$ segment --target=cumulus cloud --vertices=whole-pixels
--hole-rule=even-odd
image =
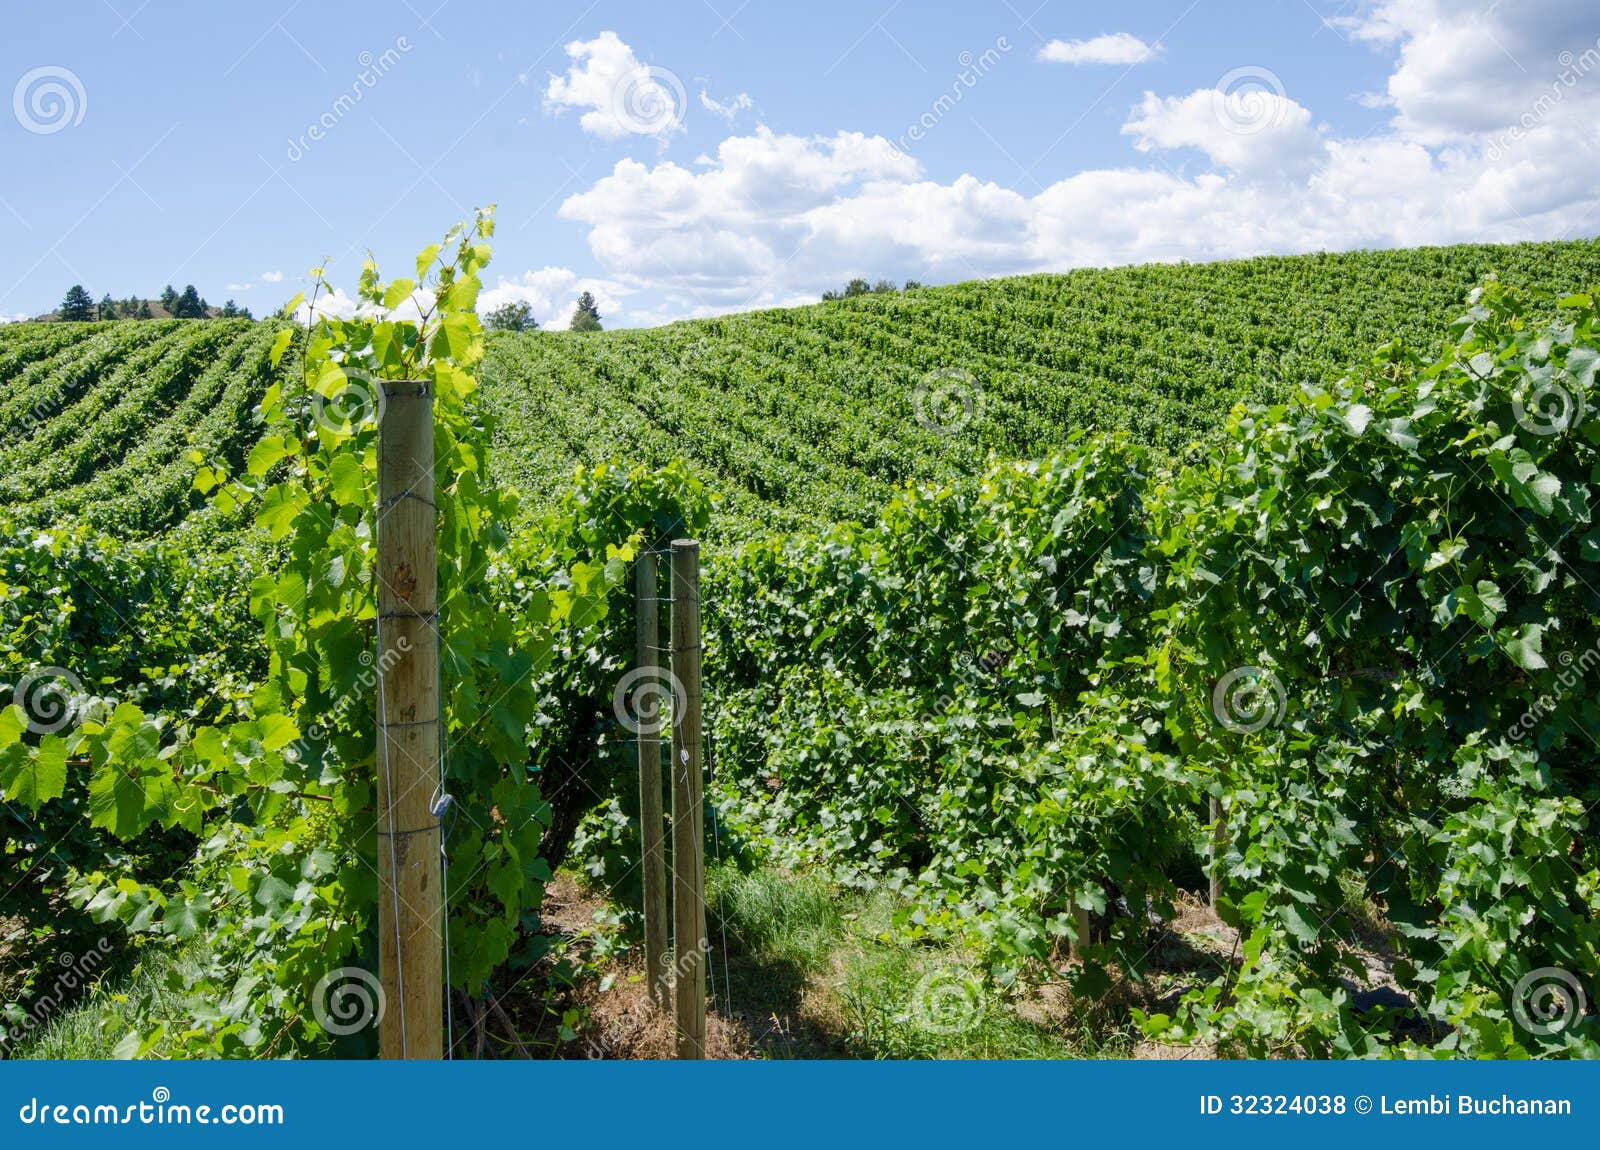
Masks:
[[[568,107],[586,109],[578,121],[583,130],[606,139],[618,139],[634,133],[663,139],[682,130],[686,96],[680,79],[666,69],[645,65],[614,32],[605,31],[593,40],[570,42],[565,49],[571,63],[565,76],[551,74],[544,96],[546,110],[555,111]]]
[[[1038,57],[1041,61],[1074,65],[1134,65],[1148,62],[1157,58],[1163,49],[1125,32],[1120,32],[1079,40],[1052,40],[1039,50]]]
[[[260,277],[261,281],[265,283],[274,284],[281,282],[285,278],[283,272],[279,271],[263,272]]]
[[[1323,157],[1326,150],[1313,126],[1310,111],[1285,95],[1280,86],[1258,81],[1197,91],[1186,96],[1161,98],[1148,91],[1121,132],[1134,138],[1134,146],[1142,153],[1160,149],[1194,148],[1204,152],[1214,165],[1238,173],[1254,175],[1302,175]]]
[[[362,306],[357,300],[343,289],[336,287],[330,292],[319,292],[315,304],[315,310],[318,315],[350,318],[356,315]],[[312,304],[308,301],[302,301],[293,314],[297,323],[305,324],[311,316]]]
[[[1499,132],[1550,102],[1558,90],[1564,116],[1576,115],[1581,105],[1590,113],[1600,99],[1600,27],[1593,0],[1521,0],[1516,4],[1482,4],[1467,0],[1373,0],[1355,14],[1331,22],[1354,38],[1400,54],[1386,85],[1386,102],[1395,108],[1395,130],[1434,146]]]
[[[1591,176],[1600,160],[1600,47],[1586,57],[1575,3],[1532,0],[1542,18],[1515,20],[1439,0],[1380,0],[1340,27],[1394,62],[1382,97],[1392,119],[1370,135],[1345,137],[1323,123],[1265,68],[1237,68],[1197,91],[1144,94],[1123,119],[1122,133],[1131,144],[1126,165],[1079,172],[1028,194],[971,172],[936,180],[881,136],[846,132],[824,137],[780,134],[763,125],[726,140],[691,164],[627,160],[561,205],[561,217],[583,224],[601,274],[635,292],[631,322],[645,322],[810,300],[853,275],[944,281],[1096,265],[1443,243],[1572,237],[1600,232],[1600,188]]]

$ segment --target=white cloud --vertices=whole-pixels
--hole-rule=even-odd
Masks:
[[[686,102],[684,87],[676,75],[666,69],[644,65],[614,32],[604,31],[592,41],[571,41],[565,49],[572,62],[565,76],[550,75],[544,97],[546,110],[555,111],[568,107],[587,109],[578,121],[583,130],[607,139],[618,139],[632,133],[663,139],[682,129]]]
[[[1207,88],[1173,94],[1148,92],[1130,110],[1121,129],[1130,144],[1127,164],[1077,173],[1028,194],[970,172],[937,181],[882,137],[854,133],[801,137],[758,126],[688,164],[627,160],[561,205],[561,217],[581,223],[602,275],[632,292],[627,322],[649,322],[809,300],[855,275],[940,281],[1133,262],[1229,258],[1260,254],[1581,236],[1600,232],[1600,56],[1573,39],[1575,4],[1531,0],[1550,24],[1530,32],[1439,0],[1381,0],[1341,27],[1393,59],[1381,106],[1393,108],[1392,121],[1369,135],[1345,137],[1316,119],[1266,68],[1238,67]],[[1486,36],[1491,32],[1528,67],[1528,77]],[[1471,102],[1481,80],[1484,106]],[[559,286],[570,295],[576,276]]]
[[[484,315],[507,303],[527,302],[541,327],[565,328],[570,320],[577,296],[584,291],[593,292],[599,310],[606,321],[624,318],[622,299],[631,292],[625,285],[611,280],[581,277],[571,269],[548,266],[515,276],[499,278],[495,285],[482,291],[479,298],[478,313]],[[641,322],[650,322],[634,317]]]
[[[1121,133],[1134,137],[1134,147],[1141,152],[1189,147],[1203,151],[1215,165],[1235,172],[1256,175],[1301,175],[1325,155],[1326,149],[1313,127],[1310,112],[1276,88],[1263,83],[1252,86],[1201,90],[1182,97],[1160,98],[1147,91],[1134,116],[1123,125]]]
[[[27,313],[0,313],[0,325],[28,321],[32,317]]]
[[[700,89],[699,98],[702,108],[732,124],[739,112],[750,109],[753,105],[751,97],[742,91],[725,103],[718,101],[711,97],[706,89]]]
[[[1470,0],[1371,0],[1355,15],[1331,22],[1341,29],[1386,51],[1399,50],[1398,64],[1387,82],[1386,99],[1395,108],[1395,130],[1426,143],[1439,145],[1492,134],[1547,105],[1558,90],[1567,115],[1582,104],[1592,111],[1600,96],[1600,52],[1595,52],[1600,29],[1593,0],[1521,0],[1516,4],[1483,4]]]
[[[695,171],[668,161],[652,167],[628,158],[591,188],[568,198],[560,208],[561,217],[589,224],[590,249],[614,277],[668,287],[683,294],[688,308],[705,307],[727,310],[750,302],[772,303],[778,296],[753,290],[780,271],[798,275],[801,265],[789,266],[800,249],[808,246],[823,222],[810,214],[850,201],[848,194],[868,192],[878,181],[900,186],[917,175],[917,162],[883,139],[845,131],[827,139],[778,135],[761,125],[753,135],[723,140],[715,157],[702,157]]]
[[[241,292],[250,290],[252,285],[248,283],[230,283],[223,286],[225,291],[234,292]]]
[[[1163,51],[1159,44],[1151,44],[1125,31],[1081,40],[1052,40],[1039,50],[1038,57],[1041,61],[1074,65],[1135,65],[1156,59]]]
[[[265,283],[274,284],[282,282],[285,277],[283,272],[279,271],[263,272],[260,277],[261,281]]]
[[[323,292],[318,293],[315,304],[316,314],[346,318],[350,318],[356,315],[360,307],[357,300],[342,289],[335,287],[331,293]],[[297,322],[305,324],[311,313],[311,302],[304,301],[295,310],[294,317]]]

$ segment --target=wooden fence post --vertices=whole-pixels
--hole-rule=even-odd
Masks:
[[[442,905],[439,819],[431,810],[440,759],[440,692],[437,620],[437,512],[434,502],[433,397],[430,381],[382,381],[385,400],[379,430],[378,461],[377,585],[379,685],[377,788],[381,1019],[380,1052],[384,1059],[439,1059],[443,1056]]]
[[[1212,825],[1209,846],[1209,905],[1214,912],[1222,892],[1221,871],[1222,857],[1226,850],[1226,839],[1221,800],[1213,796],[1209,801],[1209,812]]]
[[[673,794],[675,997],[678,1059],[705,1058],[705,1016],[707,940],[704,900],[700,605],[698,541],[676,539],[672,544],[671,569],[672,672],[674,681]]]
[[[662,710],[658,710],[653,721],[641,721],[637,736],[639,776],[641,853],[646,967],[650,997],[661,1009],[667,1008],[670,989],[670,965],[668,955],[668,924],[660,728]],[[659,589],[656,552],[644,549],[636,560],[636,664],[645,685],[660,684],[660,660]]]

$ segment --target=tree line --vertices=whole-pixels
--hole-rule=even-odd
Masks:
[[[540,326],[532,314],[531,307],[526,301],[515,301],[500,306],[485,315],[482,321],[486,330],[519,332],[538,330]],[[602,331],[601,317],[596,301],[591,292],[583,291],[577,299],[569,325],[570,331]]]
[[[822,293],[821,300],[826,302],[872,294],[888,294],[903,290],[909,291],[920,288],[924,285],[919,281],[911,279],[906,280],[902,289],[889,279],[880,279],[872,283],[863,278],[858,277],[850,279],[842,290],[827,290]]]
[[[156,318],[150,300],[132,296],[120,301],[106,293],[97,304],[91,294],[82,284],[74,284],[67,292],[56,313],[57,320],[63,322],[88,322],[114,320],[148,320]],[[160,305],[169,317],[191,319],[216,318],[253,318],[249,308],[239,306],[231,298],[219,309],[210,306],[191,283],[181,293],[169,283],[158,296]]]

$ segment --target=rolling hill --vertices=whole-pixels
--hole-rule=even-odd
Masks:
[[[1490,274],[1564,291],[1600,281],[1600,243],[1585,241],[1264,258],[1202,265],[1155,265],[983,281],[603,334],[535,333],[493,336],[480,376],[499,436],[498,473],[542,504],[556,495],[579,463],[687,459],[722,500],[718,523],[735,534],[866,517],[906,479],[979,472],[990,457],[1032,457],[1058,447],[1073,430],[1119,428],[1169,454],[1213,432],[1234,402],[1284,395],[1302,382],[1333,379],[1394,336],[1422,345],[1436,343],[1474,285]],[[33,522],[71,515],[123,534],[160,534],[205,502],[189,490],[187,453],[196,448],[240,463],[254,440],[251,407],[269,382],[273,322],[164,320],[63,325],[28,323],[0,327],[0,508]]]

